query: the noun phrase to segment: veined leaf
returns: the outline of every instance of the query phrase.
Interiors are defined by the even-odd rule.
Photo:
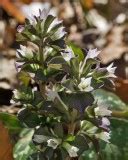
[[[34,145],[33,143],[32,145],[32,138],[34,131],[35,130],[27,129],[23,129],[21,133],[20,132],[20,137],[19,141],[15,144],[13,152],[14,159],[17,160],[26,160],[30,155],[36,151],[37,151]]]
[[[14,115],[2,112],[0,112],[0,119],[9,130],[9,131],[13,132],[18,131],[22,129],[22,126],[20,122],[16,116]]]

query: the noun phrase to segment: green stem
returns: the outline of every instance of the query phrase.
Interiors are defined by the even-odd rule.
[[[70,134],[74,135],[74,133],[76,125],[75,123],[70,123],[68,126],[68,134]]]
[[[41,62],[43,69],[44,67],[44,59],[43,48],[43,44],[44,43],[40,42],[39,48],[40,60],[40,64]],[[37,82],[39,83],[39,86],[42,97],[46,98],[45,91],[45,83],[42,83],[42,81]]]
[[[40,60],[40,61],[44,68],[44,62],[43,49],[43,45],[41,41],[39,47]]]
[[[43,98],[46,98],[45,91],[45,83],[39,82],[39,86],[41,94]]]
[[[112,117],[121,118],[128,119],[128,111],[112,111],[112,115],[111,113]]]

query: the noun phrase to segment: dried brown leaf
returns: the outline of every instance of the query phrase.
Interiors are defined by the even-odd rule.
[[[0,136],[0,160],[13,160],[13,156],[12,147],[10,140],[9,133],[8,135],[8,130],[6,129],[2,123],[1,121],[0,124],[0,133],[1,131]]]

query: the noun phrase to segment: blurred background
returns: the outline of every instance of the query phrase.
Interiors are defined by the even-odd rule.
[[[51,9],[52,13],[62,19],[68,33],[68,41],[72,43],[74,47],[78,46],[86,49],[93,48],[98,48],[98,50],[101,50],[100,56],[102,61],[103,66],[113,62],[116,67],[117,65],[116,74],[118,77],[115,81],[115,90],[112,90],[110,85],[104,90],[103,90],[98,93],[103,99],[107,97],[106,103],[110,104],[118,110],[126,109],[128,102],[128,0],[0,0],[0,113],[7,113],[15,115],[19,111],[20,106],[12,105],[9,103],[13,93],[12,90],[18,86],[18,82],[16,76],[16,72],[14,63],[16,50],[19,46],[15,39],[16,35],[16,29],[19,24],[24,24],[25,17],[29,18],[33,14],[38,14],[38,9]],[[114,130],[112,135],[112,146],[106,146],[106,148],[102,151],[105,152],[106,160],[128,160],[128,124],[127,120],[120,121],[112,121],[112,126]],[[2,150],[4,155],[0,156],[0,160],[8,160],[12,159],[21,160],[25,160],[27,159],[25,155],[33,151],[29,149],[28,153],[23,153],[22,157],[19,157],[19,153],[21,150],[18,150],[15,146],[15,158],[12,158],[12,150],[17,142],[19,146],[23,144],[22,137],[24,134],[20,137],[18,131],[13,132],[9,122],[11,122],[9,118],[1,114],[0,119],[3,121],[4,118],[4,125],[7,126],[8,130],[1,125],[4,129],[0,137],[4,135],[6,143],[9,143],[4,145],[9,149],[3,150],[4,146],[0,147],[0,153]],[[94,160],[93,153],[89,152],[85,155],[85,159],[90,160]],[[13,122],[14,127],[19,127],[17,122],[14,117]],[[5,153],[10,155],[10,159],[5,157]],[[21,146],[22,150],[26,146]],[[25,135],[29,133],[26,131]],[[19,138],[21,142],[19,144]],[[12,144],[10,141],[11,138]]]

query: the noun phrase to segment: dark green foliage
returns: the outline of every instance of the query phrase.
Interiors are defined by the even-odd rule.
[[[111,111],[109,111],[107,107],[101,106],[98,103],[92,92],[105,84],[105,81],[111,82],[111,77],[114,77],[114,73],[115,67],[110,66],[106,68],[100,68],[100,61],[97,57],[99,53],[97,49],[89,50],[87,53],[83,50],[72,44],[67,45],[65,39],[66,33],[62,24],[62,21],[58,21],[56,17],[45,11],[39,11],[39,16],[33,16],[33,19],[29,20],[26,19],[25,25],[17,35],[17,40],[21,42],[29,42],[32,46],[24,46],[21,45],[17,52],[17,57],[16,66],[18,73],[18,77],[20,81],[20,86],[18,90],[14,90],[14,95],[13,99],[17,102],[22,104],[24,108],[19,111],[18,116],[19,120],[28,128],[33,128],[34,130],[33,134],[30,139],[26,142],[29,146],[28,150],[28,154],[33,153],[30,157],[23,152],[22,156],[29,160],[43,160],[49,159],[64,160],[68,158],[81,158],[84,152],[94,145],[98,157],[99,155],[99,148],[97,145],[100,138],[108,143],[109,137],[109,129],[105,132],[103,127],[100,126],[103,125],[108,129],[109,122],[106,116],[110,116]],[[30,145],[33,142],[37,149],[33,151]],[[17,144],[15,153],[19,159],[20,155],[18,153]],[[106,120],[106,123],[101,121]],[[100,106],[101,110],[98,110]],[[20,146],[22,151],[22,145]]]

